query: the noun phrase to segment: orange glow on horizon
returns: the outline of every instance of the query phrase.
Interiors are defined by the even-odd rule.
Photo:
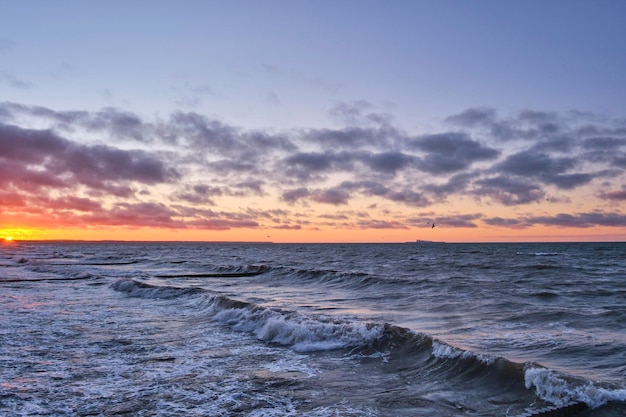
[[[439,226],[435,228],[430,227],[403,229],[314,228],[295,230],[287,230],[266,228],[217,230],[144,228],[119,227],[46,229],[0,229],[0,234],[6,242],[35,240],[134,241],[187,241],[210,242],[262,242],[285,243],[400,243],[421,240],[455,243],[472,242],[564,242],[607,241],[625,241],[626,232],[621,228],[600,227],[583,229],[536,226],[518,230],[495,227],[458,228]]]

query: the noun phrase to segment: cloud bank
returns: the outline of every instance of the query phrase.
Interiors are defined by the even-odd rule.
[[[619,207],[626,198],[626,121],[609,119],[583,112],[556,113],[527,110],[504,116],[489,108],[472,108],[444,119],[442,131],[414,134],[394,125],[391,115],[376,113],[369,103],[363,101],[338,104],[329,115],[345,124],[338,128],[305,128],[286,131],[246,130],[190,111],[150,119],[115,107],[96,111],[62,111],[10,102],[0,103],[0,202],[3,219],[20,219],[32,226],[53,224],[58,227],[111,226],[220,230],[247,228],[294,230],[325,227],[372,229],[403,229],[419,227],[435,219],[439,227],[475,228],[480,226],[519,229],[542,225],[560,228],[626,227],[626,214]],[[548,210],[553,203],[565,208],[570,202],[571,210]],[[487,215],[495,210],[511,215]],[[470,212],[462,203],[472,201]]]

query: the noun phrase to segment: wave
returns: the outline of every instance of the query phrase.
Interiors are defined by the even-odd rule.
[[[321,284],[326,286],[350,290],[362,290],[368,288],[384,286],[389,286],[406,285],[408,280],[397,277],[389,276],[383,277],[365,272],[355,271],[340,271],[332,269],[325,269],[321,268],[311,269],[301,269],[284,266],[270,267],[268,272],[271,272],[271,278],[300,285],[304,283],[315,284]],[[414,279],[413,282],[421,282]]]
[[[501,357],[493,357],[453,347],[428,335],[387,323],[365,322],[354,319],[316,314],[305,314],[298,312],[262,306],[254,303],[237,300],[199,288],[181,288],[173,286],[157,286],[129,279],[120,279],[111,284],[112,289],[123,292],[133,297],[175,299],[181,297],[197,297],[198,305],[208,317],[234,330],[254,334],[258,339],[268,343],[286,347],[300,353],[338,350],[343,349],[350,354],[359,357],[382,357],[387,362],[399,363],[398,370],[414,369],[419,375],[443,381],[457,381],[460,387],[479,386],[491,392],[506,389],[508,393],[523,397],[534,395],[547,405],[551,404],[562,410],[571,410],[582,407],[597,408],[609,402],[626,402],[626,388],[597,385],[590,381],[564,375],[535,363],[516,363]],[[550,415],[540,409],[529,414],[535,416]]]
[[[88,273],[84,273],[76,276],[70,277],[43,278],[4,278],[0,277],[0,283],[5,283],[28,282],[43,282],[66,281],[73,281],[92,280],[100,278]]]
[[[562,253],[556,252],[525,252],[519,251],[515,253],[518,255],[537,256],[539,257],[544,256],[551,257],[558,256],[562,255]]]
[[[534,364],[527,364],[524,375],[525,381],[525,386],[529,389],[534,387],[538,396],[542,399],[558,406],[564,406],[576,402],[581,402],[592,408],[597,408],[609,402],[626,402],[626,389],[615,387],[605,387],[599,386],[590,381],[587,381],[560,374],[550,369],[541,367]]]
[[[157,278],[207,278],[230,277],[247,277],[261,275],[271,270],[271,268],[265,265],[242,265],[244,266],[232,267],[221,267],[213,268],[211,272],[192,272],[168,274],[158,274],[154,276]]]

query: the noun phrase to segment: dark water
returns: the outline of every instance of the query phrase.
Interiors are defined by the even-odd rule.
[[[385,244],[319,245],[160,243],[16,243],[0,245],[0,412],[2,416],[463,416],[518,416],[536,413],[545,408],[577,404],[580,416],[626,416],[626,243],[529,244]]]

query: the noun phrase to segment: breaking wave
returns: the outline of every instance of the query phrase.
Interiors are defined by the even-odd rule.
[[[302,353],[339,350],[343,349],[351,355],[359,356],[376,354],[384,360],[401,362],[403,367],[428,377],[456,381],[460,384],[471,384],[489,389],[504,387],[511,393],[523,397],[532,393],[545,403],[564,408],[581,403],[593,409],[610,402],[626,402],[626,390],[621,388],[595,384],[591,381],[564,375],[535,363],[516,363],[501,357],[493,357],[460,349],[426,335],[387,323],[365,322],[349,318],[314,314],[308,314],[263,306],[250,302],[240,301],[199,288],[182,288],[171,286],[157,286],[130,279],[120,279],[111,284],[112,289],[125,293],[129,296],[150,299],[175,299],[181,297],[194,297],[194,305],[207,315],[208,319],[221,323],[235,331],[246,332],[267,343],[283,346]]]

